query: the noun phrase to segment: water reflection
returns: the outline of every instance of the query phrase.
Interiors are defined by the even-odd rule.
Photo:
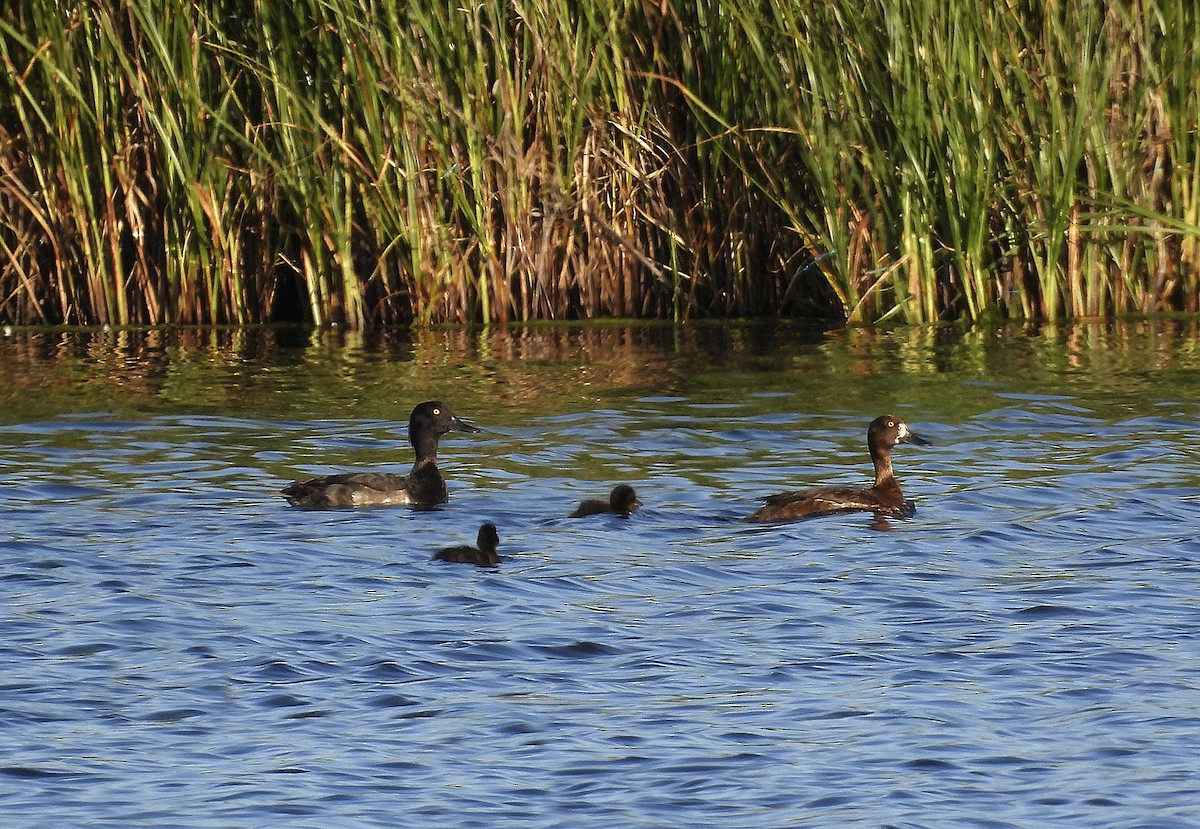
[[[1200,321],[1194,318],[1159,318],[1125,322],[1101,321],[1083,323],[830,329],[800,323],[604,323],[477,329],[343,331],[280,328],[108,330],[17,330],[0,339],[0,402],[7,422],[85,410],[122,412],[238,409],[260,416],[396,418],[394,407],[432,396],[473,400],[502,414],[571,411],[635,393],[679,393],[708,389],[717,401],[770,393],[811,395],[833,403],[844,393],[844,410],[872,413],[888,402],[937,402],[943,414],[955,414],[940,377],[1002,383],[1018,381],[1025,391],[1077,381],[1083,391],[1138,395],[1150,386],[1186,388],[1200,369]]]

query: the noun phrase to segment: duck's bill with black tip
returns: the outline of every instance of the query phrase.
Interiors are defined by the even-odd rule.
[[[910,430],[906,423],[901,422],[897,442],[913,445],[922,446],[933,446],[932,441]]]
[[[477,433],[483,431],[482,429],[456,415],[451,415],[450,422],[450,430],[471,433]]]

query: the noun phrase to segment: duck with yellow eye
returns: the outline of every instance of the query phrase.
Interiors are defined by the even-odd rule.
[[[294,483],[283,489],[280,494],[293,506],[308,508],[335,508],[392,505],[432,506],[448,502],[449,497],[445,482],[437,466],[436,459],[439,438],[451,431],[480,432],[477,427],[459,418],[443,402],[429,401],[417,405],[411,413],[408,432],[416,457],[411,471],[406,475],[366,472],[337,474],[317,477]]]
[[[856,511],[874,512],[878,517],[908,518],[913,515],[915,508],[912,502],[905,500],[893,470],[891,456],[892,448],[901,443],[923,446],[931,445],[930,441],[913,432],[903,420],[891,415],[883,415],[873,420],[868,429],[868,448],[875,468],[875,484],[868,488],[832,487],[803,490],[767,496],[765,505],[748,517],[748,521],[765,522],[782,521]]]

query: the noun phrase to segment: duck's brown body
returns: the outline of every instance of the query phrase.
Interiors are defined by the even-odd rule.
[[[768,496],[764,506],[749,516],[746,520],[764,522],[792,520],[855,511],[868,511],[884,517],[911,517],[915,509],[913,504],[905,499],[892,467],[891,449],[898,444],[930,445],[929,441],[911,431],[905,422],[889,414],[874,419],[868,430],[868,446],[875,470],[875,484],[868,488],[833,487],[808,489]]]

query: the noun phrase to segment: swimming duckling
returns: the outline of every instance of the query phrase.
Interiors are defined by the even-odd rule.
[[[584,500],[575,511],[567,517],[576,518],[605,513],[612,514],[627,518],[642,505],[632,486],[622,484],[615,487],[611,492],[608,502],[596,499]]]
[[[749,516],[747,520],[765,522],[812,517],[852,511],[870,511],[879,516],[908,518],[915,512],[912,502],[905,500],[893,471],[891,453],[893,447],[901,443],[925,446],[931,445],[930,441],[912,432],[904,421],[891,415],[883,415],[873,420],[868,429],[868,446],[875,470],[875,484],[869,488],[832,487],[812,489],[773,495],[766,498],[766,505]]]
[[[416,455],[412,470],[406,475],[367,472],[338,474],[316,477],[291,484],[280,492],[292,506],[310,508],[332,508],[389,505],[434,506],[448,501],[448,490],[435,462],[439,438],[451,431],[478,432],[478,428],[454,415],[447,405],[437,401],[420,403],[412,410],[409,423],[409,438]]]
[[[496,526],[490,522],[486,522],[481,527],[477,536],[476,547],[464,545],[442,549],[434,555],[434,559],[443,561],[473,564],[479,566],[496,566],[500,560],[497,549],[500,540]]]

